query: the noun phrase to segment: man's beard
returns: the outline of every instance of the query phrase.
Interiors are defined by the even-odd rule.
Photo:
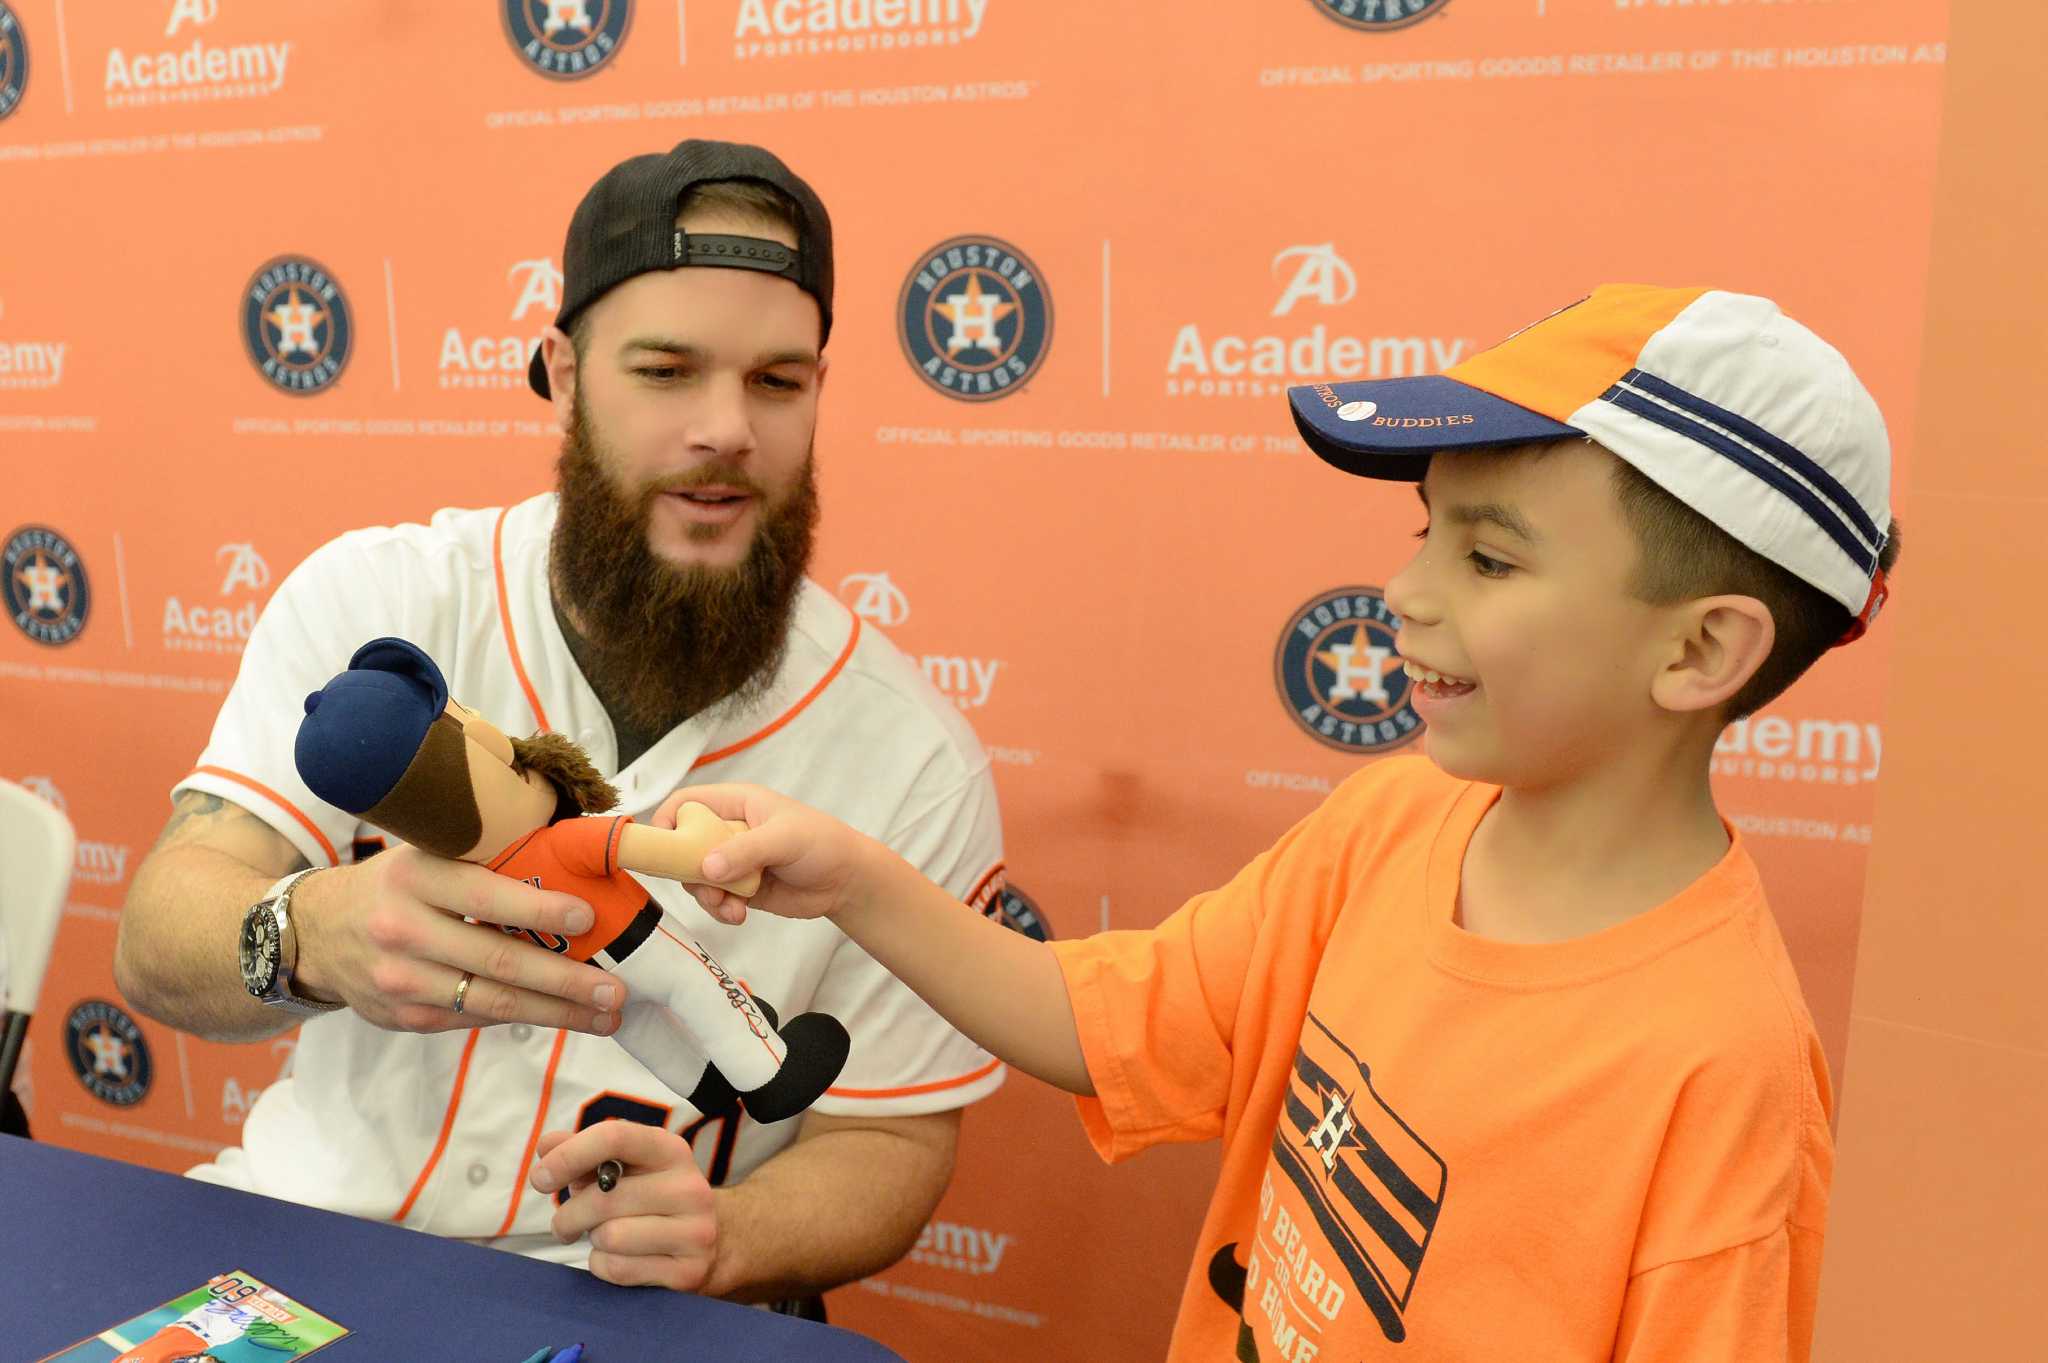
[[[744,560],[730,568],[673,565],[652,551],[647,537],[655,501],[675,480],[635,489],[620,488],[608,471],[602,435],[593,431],[578,391],[558,462],[559,509],[551,546],[552,580],[585,645],[578,660],[603,703],[634,730],[653,739],[727,697],[744,705],[765,688],[782,660],[792,613],[812,549],[818,509],[812,456],[808,449],[797,482],[778,505],[740,468],[718,462],[692,472],[690,481],[742,489],[756,496],[760,520]]]

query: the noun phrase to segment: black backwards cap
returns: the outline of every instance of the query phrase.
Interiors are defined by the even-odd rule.
[[[644,154],[627,159],[606,172],[583,197],[572,217],[563,252],[564,298],[554,325],[566,332],[584,309],[623,281],[649,271],[699,266],[756,270],[788,279],[815,298],[821,313],[821,345],[831,332],[833,279],[831,226],[826,210],[814,191],[769,151],[747,144],[691,139],[662,154]],[[675,225],[681,201],[689,191],[708,183],[752,181],[779,190],[795,204],[797,248],[757,237],[685,232]],[[538,346],[529,365],[529,386],[544,399],[552,394]]]

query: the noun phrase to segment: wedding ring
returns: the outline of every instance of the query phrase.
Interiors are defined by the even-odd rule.
[[[455,989],[451,1006],[454,1013],[461,1015],[464,1011],[466,994],[473,978],[472,972],[464,971]]]

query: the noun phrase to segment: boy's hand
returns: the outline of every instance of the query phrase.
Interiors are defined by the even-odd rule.
[[[749,828],[706,854],[702,864],[704,874],[729,883],[756,871],[764,874],[760,890],[749,900],[709,885],[690,885],[691,893],[712,916],[732,925],[742,922],[749,906],[789,918],[823,918],[860,899],[866,866],[878,845],[840,821],[762,787],[737,783],[680,789],[667,798],[651,820],[656,826],[673,827],[679,806],[692,800],[707,806],[723,819],[744,822]]]

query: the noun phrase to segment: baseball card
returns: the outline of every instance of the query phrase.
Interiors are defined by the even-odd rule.
[[[46,1357],[38,1363],[282,1363],[310,1355],[350,1331],[242,1270],[218,1274],[203,1286]]]

